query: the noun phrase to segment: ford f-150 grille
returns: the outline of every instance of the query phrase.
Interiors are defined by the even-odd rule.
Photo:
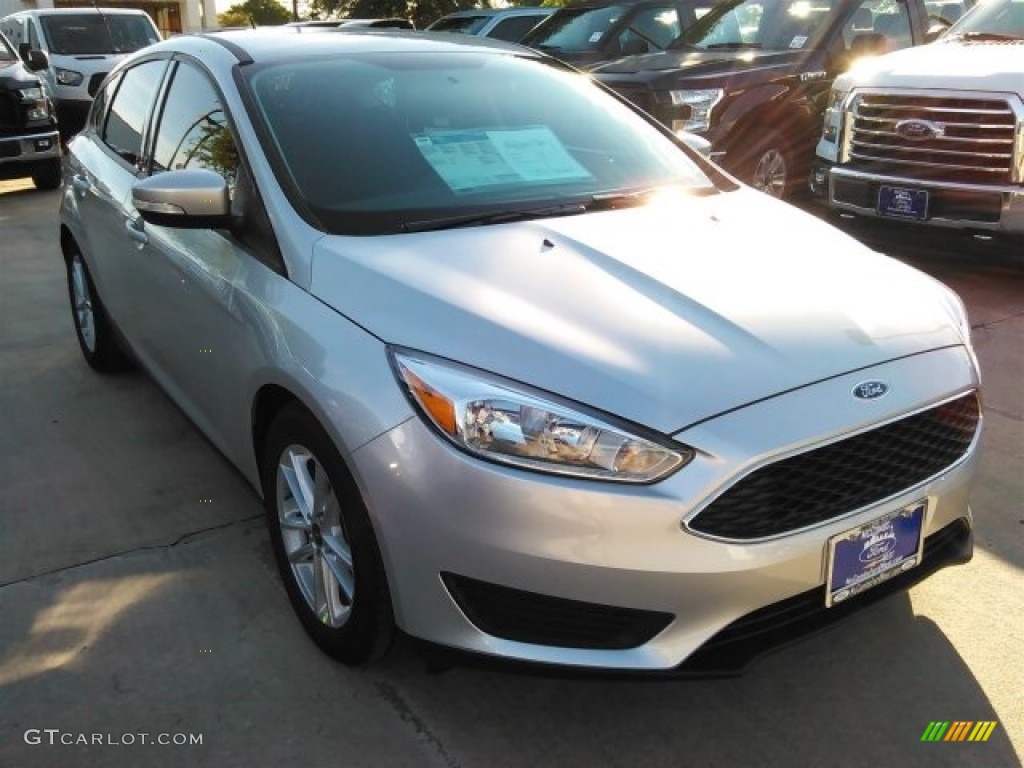
[[[747,540],[769,537],[815,525],[839,517],[904,491],[948,469],[966,455],[975,435],[980,418],[979,402],[975,392],[936,407],[825,446],[761,467],[735,484],[688,522],[690,530],[728,539]]]
[[[1005,184],[1014,181],[1017,115],[1005,97],[953,97],[899,93],[868,93],[859,94],[853,102],[852,127],[847,138],[849,165],[866,172],[925,180],[985,184]]]

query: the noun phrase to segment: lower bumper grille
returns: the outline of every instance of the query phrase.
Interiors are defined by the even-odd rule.
[[[928,216],[932,219],[946,219],[955,221],[985,223],[998,223],[1002,218],[1003,198],[1002,193],[948,188],[936,188],[925,185],[920,188],[929,190]],[[834,202],[869,210],[876,210],[881,182],[837,177],[833,178],[832,195]],[[901,182],[898,186],[917,188],[913,183],[908,184]]]
[[[514,589],[444,572],[442,579],[447,589],[470,622],[487,634],[509,640],[540,645],[570,648],[616,650],[632,648],[646,643],[665,628],[674,618],[670,614],[610,606],[566,599]]]
[[[749,540],[775,536],[831,520],[911,488],[944,471],[965,456],[975,436],[981,416],[977,393],[971,393],[939,406],[846,439],[768,465],[741,479],[687,524],[692,531],[734,540]]]
[[[803,593],[760,609],[738,619],[717,633],[677,669],[676,673],[683,676],[714,676],[739,674],[759,655],[830,625],[852,613],[891,594],[907,589],[945,566],[969,561],[973,554],[973,534],[966,519],[959,519],[925,539],[921,565],[834,607],[826,608],[824,586]]]

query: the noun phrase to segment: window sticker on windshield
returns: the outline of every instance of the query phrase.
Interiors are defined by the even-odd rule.
[[[789,49],[801,49],[806,44],[808,37],[806,36],[798,35],[793,38],[789,45]]]
[[[488,186],[537,182],[590,180],[592,177],[568,152],[549,127],[543,126],[528,126],[523,128],[500,130],[455,130],[416,135],[412,137],[423,156],[454,193],[465,192]]]

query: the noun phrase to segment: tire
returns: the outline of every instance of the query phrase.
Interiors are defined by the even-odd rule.
[[[261,467],[266,517],[275,558],[293,609],[313,641],[329,656],[348,665],[360,665],[369,660],[382,658],[390,649],[395,636],[393,613],[384,566],[365,504],[334,443],[314,417],[296,402],[285,407],[269,427]]]
[[[795,179],[794,175],[795,167],[792,152],[779,133],[769,131],[763,134],[753,150],[744,154],[744,158],[740,166],[739,175],[744,182],[756,189],[778,199],[785,199],[792,191]]]
[[[58,188],[61,184],[62,172],[61,162],[59,158],[55,158],[46,162],[36,168],[32,175],[33,182],[37,189],[42,190],[53,190]]]
[[[112,373],[131,367],[131,362],[120,347],[113,333],[106,313],[81,253],[76,250],[67,255],[66,264],[70,306],[77,339],[83,355],[90,367],[101,373]]]

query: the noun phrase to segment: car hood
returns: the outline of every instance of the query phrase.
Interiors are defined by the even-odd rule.
[[[940,87],[945,90],[981,90],[992,92],[1022,93],[1024,87],[1024,43],[961,42],[954,38],[945,39],[929,45],[909,48],[880,57],[865,60],[840,79],[837,85],[883,85],[887,87]]]
[[[438,355],[518,380],[668,433],[727,410],[819,380],[929,349],[963,343],[941,285],[909,268],[873,252],[818,219],[751,190],[745,190],[635,208],[529,222],[375,238],[325,237],[314,247],[311,292],[384,341]]]

